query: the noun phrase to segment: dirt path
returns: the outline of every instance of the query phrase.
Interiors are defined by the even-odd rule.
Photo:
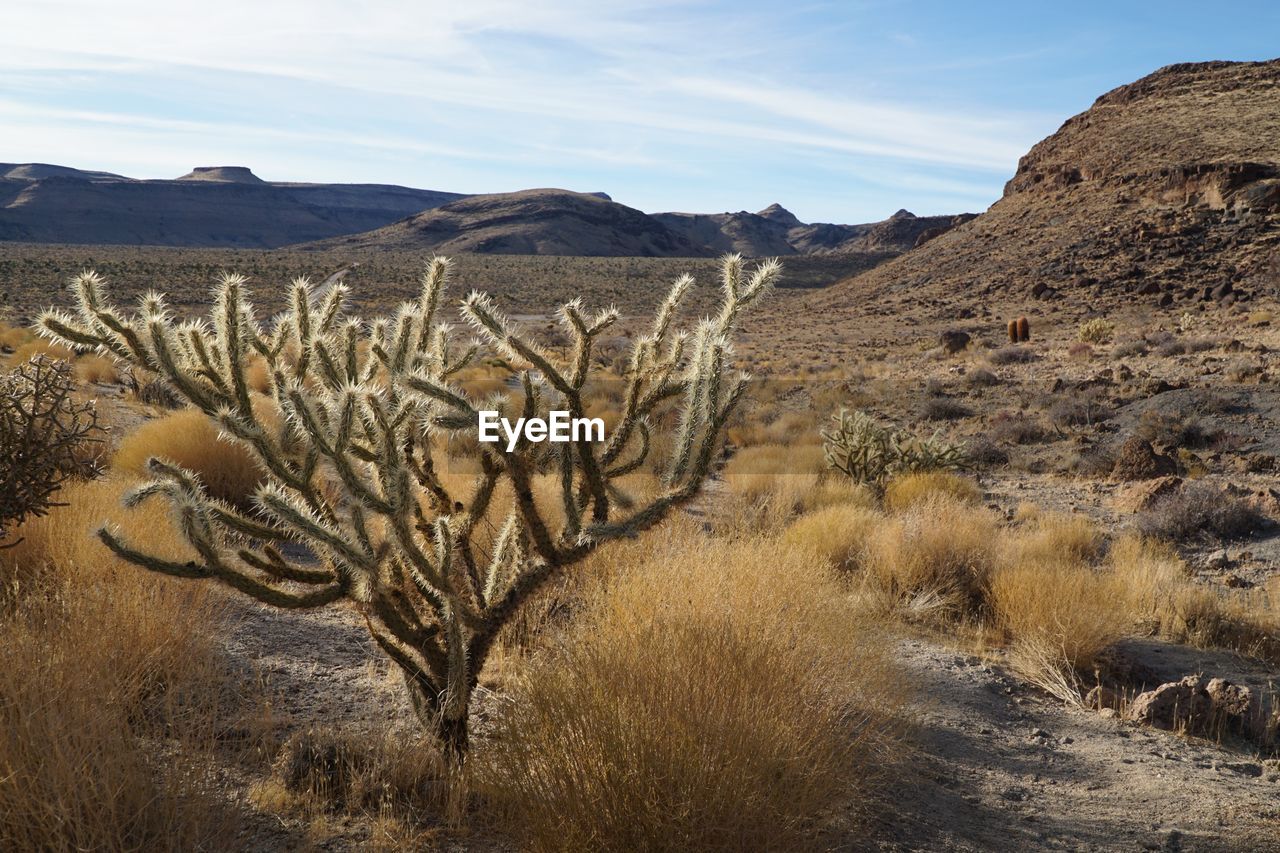
[[[1280,768],[1250,754],[1069,709],[1028,688],[989,663],[919,640],[908,640],[902,646],[903,677],[920,690],[915,765],[920,773],[893,792],[894,811],[883,819],[883,836],[873,849],[900,851],[948,850],[971,851],[1050,850],[1054,851],[1213,850],[1260,851],[1280,846]]]

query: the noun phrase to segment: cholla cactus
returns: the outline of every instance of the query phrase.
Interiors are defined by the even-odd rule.
[[[39,355],[0,378],[0,544],[27,516],[42,516],[53,503],[56,492],[65,481],[76,476],[92,476],[96,471],[96,459],[86,452],[86,445],[100,440],[101,429],[97,424],[94,404],[75,401],[71,396],[74,385],[71,364]],[[15,545],[16,541],[0,545],[4,547]]]
[[[1115,332],[1115,325],[1102,318],[1094,318],[1087,321],[1080,326],[1077,335],[1079,341],[1087,343],[1105,344],[1110,342]]]
[[[430,261],[418,299],[370,323],[344,315],[345,286],[335,283],[319,294],[304,278],[292,282],[288,309],[266,326],[256,320],[242,276],[223,276],[209,320],[177,322],[158,293],[142,297],[137,315],[128,316],[106,298],[102,280],[90,271],[72,281],[77,313],[49,311],[40,326],[51,338],[98,349],[163,377],[189,402],[217,420],[226,434],[250,447],[269,473],[250,514],[208,497],[196,475],[158,458],[148,463],[155,479],[125,495],[130,504],[158,495],[167,499],[198,560],[180,564],[137,551],[110,526],[99,531],[100,539],[120,557],[147,569],[183,578],[214,578],[269,606],[312,609],[345,599],[355,602],[377,644],[401,668],[414,709],[454,756],[466,752],[469,698],[498,633],[546,581],[608,540],[641,534],[697,494],[712,465],[725,423],[742,396],[748,377],[729,374],[726,364],[740,312],[760,299],[779,276],[780,264],[769,260],[748,276],[738,255],[724,260],[721,311],[689,332],[675,330],[674,316],[693,279],[681,277],[660,307],[652,331],[636,341],[631,351],[622,415],[607,442],[478,444],[480,472],[469,494],[453,494],[436,471],[434,438],[477,429],[480,404],[450,380],[486,343],[520,369],[520,400],[491,399],[482,406],[508,414],[546,418],[553,408],[581,418],[594,345],[618,317],[614,309],[588,316],[577,300],[561,307],[560,318],[572,344],[565,362],[555,359],[497,310],[488,296],[473,291],[460,309],[482,339],[461,347],[437,315],[450,266],[444,258]],[[678,404],[679,417],[664,491],[641,507],[617,501],[614,481],[646,463],[659,410]],[[260,357],[268,366],[271,396],[283,415],[278,424],[259,416],[246,380],[246,365]],[[495,492],[504,481],[514,501],[487,553],[476,546]],[[534,500],[532,479],[558,470],[562,523]],[[319,564],[287,560],[285,543],[302,543],[314,552]]]
[[[861,411],[842,410],[833,417],[836,428],[820,433],[824,440],[824,451],[828,467],[838,470],[855,481],[879,489],[889,479],[900,474],[928,470],[957,470],[969,467],[969,461],[962,447],[945,441],[937,431],[929,439],[919,439],[907,431],[889,429]]]

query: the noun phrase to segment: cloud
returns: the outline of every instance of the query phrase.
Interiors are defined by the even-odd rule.
[[[15,159],[8,146],[56,152],[80,166],[99,152],[190,164],[211,151],[287,165],[330,163],[327,170],[380,171],[384,180],[410,180],[388,172],[408,157],[430,162],[433,175],[450,172],[473,181],[485,164],[497,164],[494,180],[527,173],[518,183],[608,178],[646,188],[692,176],[713,184],[715,161],[755,161],[760,172],[787,168],[798,159],[883,165],[885,178],[913,166],[948,180],[997,187],[1046,124],[1042,116],[985,111],[982,117],[925,103],[860,96],[838,69],[809,67],[806,53],[822,35],[811,30],[785,30],[781,11],[683,0],[554,0],[469,0],[465,3],[369,0],[358,7],[338,0],[227,0],[196,11],[155,0],[48,0],[7,10],[0,35],[1,112],[10,131],[0,146],[0,159]],[[66,135],[75,126],[91,129],[96,141],[77,154]]]

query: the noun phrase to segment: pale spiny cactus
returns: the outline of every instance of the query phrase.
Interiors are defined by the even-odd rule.
[[[865,412],[842,410],[833,417],[835,428],[821,433],[827,466],[838,470],[855,481],[879,489],[889,479],[900,474],[931,470],[958,470],[967,468],[970,464],[963,447],[948,442],[937,432],[928,439],[920,439],[906,431],[886,428]]]
[[[109,526],[98,535],[120,558],[178,578],[215,578],[264,603],[285,608],[315,608],[346,598],[355,602],[377,644],[402,669],[414,709],[454,756],[465,752],[471,692],[498,633],[549,578],[611,539],[639,535],[696,495],[711,468],[726,421],[743,394],[748,377],[729,375],[726,363],[739,314],[775,284],[781,266],[769,260],[748,276],[738,255],[724,260],[722,304],[717,317],[703,320],[692,333],[675,330],[675,314],[693,279],[682,276],[660,307],[652,331],[636,340],[631,353],[621,418],[606,442],[488,444],[477,445],[481,470],[469,495],[452,494],[436,471],[434,436],[478,429],[478,408],[544,419],[552,408],[582,418],[595,341],[618,317],[613,309],[589,317],[575,300],[559,312],[572,346],[562,364],[497,311],[489,297],[473,291],[460,307],[483,341],[456,348],[454,331],[437,317],[450,264],[434,258],[423,277],[420,298],[369,324],[343,315],[345,287],[336,283],[319,295],[305,279],[293,281],[288,309],[266,326],[256,320],[242,276],[223,276],[209,321],[175,321],[161,294],[148,293],[132,317],[109,302],[100,277],[87,271],[72,282],[77,312],[48,311],[40,320],[47,336],[79,346],[91,346],[167,379],[182,397],[217,420],[226,434],[250,447],[270,474],[249,514],[208,497],[196,476],[159,458],[148,463],[155,479],[125,496],[132,505],[154,495],[166,497],[198,560],[180,564],[137,551]],[[614,481],[646,463],[657,413],[669,404],[680,408],[664,490],[642,507],[619,503]],[[485,342],[521,369],[519,402],[496,397],[480,405],[450,380]],[[500,482],[509,483],[515,501],[487,555],[472,546]],[[261,417],[244,375],[251,359],[266,359],[280,423]],[[558,470],[562,524],[536,503],[531,483],[536,474]],[[319,563],[291,561],[284,556],[288,542],[309,546]]]

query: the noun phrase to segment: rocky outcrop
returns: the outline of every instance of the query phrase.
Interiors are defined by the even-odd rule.
[[[1066,121],[1056,133],[1037,144],[1021,159],[1000,200],[978,218],[926,241],[919,249],[816,297],[815,307],[822,311],[873,298],[879,293],[909,293],[922,301],[963,292],[968,299],[1002,299],[1014,310],[1034,299],[1086,298],[1093,309],[1137,301],[1175,312],[1192,303],[1236,304],[1273,285],[1280,272],[1280,80],[1280,59],[1267,62],[1183,64],[1169,67],[1101,96],[1089,110]]]

